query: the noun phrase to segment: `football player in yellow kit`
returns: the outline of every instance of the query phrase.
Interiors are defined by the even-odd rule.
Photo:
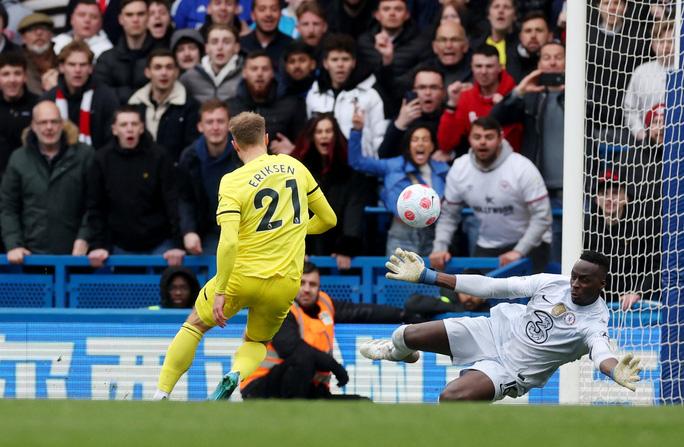
[[[225,375],[211,397],[216,400],[227,399],[242,379],[249,377],[266,356],[266,345],[279,329],[299,289],[303,266],[306,235],[323,233],[336,225],[336,216],[313,177],[303,164],[288,155],[271,155],[267,153],[268,140],[264,118],[253,112],[243,112],[230,121],[233,145],[244,165],[223,177],[220,183],[217,222],[221,229],[217,252],[217,273],[205,285],[199,293],[193,310],[169,346],[159,379],[155,400],[168,398],[177,381],[191,365],[196,349],[204,334],[215,325],[224,327],[227,320],[243,308],[249,308],[245,340],[235,353],[231,371]],[[309,218],[309,209],[315,214]]]

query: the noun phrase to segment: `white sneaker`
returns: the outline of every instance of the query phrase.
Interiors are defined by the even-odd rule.
[[[407,356],[401,357],[400,356],[391,340],[384,339],[376,339],[365,343],[360,346],[360,353],[366,358],[374,360],[386,360],[398,362],[401,361],[408,363],[414,363],[418,361],[420,357],[419,352],[413,351],[409,354]]]
[[[169,398],[169,393],[159,390],[158,389],[152,399],[154,401],[168,400]]]

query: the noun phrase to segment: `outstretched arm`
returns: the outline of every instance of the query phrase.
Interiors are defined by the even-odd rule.
[[[632,391],[636,390],[636,384],[640,379],[639,374],[641,370],[639,358],[634,357],[632,353],[628,353],[619,361],[611,347],[606,328],[604,327],[593,332],[587,339],[587,346],[589,349],[589,356],[593,362],[595,367],[618,384]]]
[[[501,278],[492,278],[480,275],[449,275],[426,268],[424,262],[421,257],[414,253],[398,248],[386,264],[386,268],[390,271],[385,277],[392,279],[436,285],[483,298],[516,298],[534,295],[537,288],[536,276]]]
[[[600,363],[599,369],[602,373],[610,378],[618,384],[634,392],[636,391],[636,382],[640,381],[639,373],[641,372],[640,359],[629,353],[624,356],[619,362],[616,358],[609,358]]]

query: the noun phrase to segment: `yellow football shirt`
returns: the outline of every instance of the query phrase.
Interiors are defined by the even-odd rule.
[[[305,251],[305,240],[309,218],[309,203],[321,198],[323,194],[310,172],[301,162],[287,155],[272,155],[264,154],[223,177],[220,184],[217,217],[218,226],[226,219],[240,219],[238,238],[237,255],[232,272],[246,276],[262,278],[270,278],[275,275],[300,277],[302,271]]]
[[[498,42],[496,42],[489,36],[486,41],[486,44],[493,46],[498,50],[499,56],[499,61],[501,65],[505,70],[507,62],[506,45],[506,40],[504,39]]]

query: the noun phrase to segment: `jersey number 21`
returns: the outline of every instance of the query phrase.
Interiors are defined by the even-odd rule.
[[[282,226],[282,219],[271,220],[277,208],[279,200],[279,196],[278,192],[270,188],[263,188],[257,192],[254,198],[254,205],[256,209],[260,209],[264,206],[263,202],[265,197],[269,197],[271,199],[267,206],[266,211],[259,224],[256,231],[267,231],[276,229]],[[291,199],[294,215],[293,220],[293,224],[301,224],[300,213],[300,204],[297,184],[295,179],[290,179],[285,182],[286,187],[292,190]]]

